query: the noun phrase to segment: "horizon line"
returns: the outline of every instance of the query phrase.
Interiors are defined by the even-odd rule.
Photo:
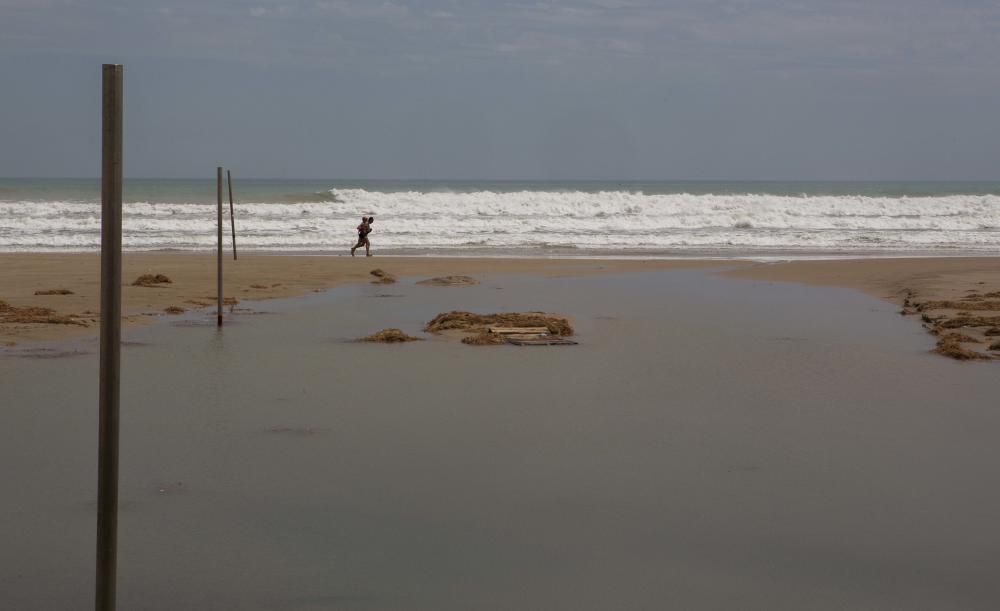
[[[947,178],[925,179],[881,178],[800,178],[792,179],[770,178],[421,178],[405,177],[401,178],[319,177],[255,177],[240,177],[239,180],[265,181],[395,182],[466,182],[557,183],[561,182],[640,183],[919,183],[1000,183],[1000,178]],[[0,180],[100,180],[101,176],[0,176]],[[197,180],[214,181],[215,176],[204,176],[167,177],[157,176],[126,176],[123,180],[164,180],[193,181]]]

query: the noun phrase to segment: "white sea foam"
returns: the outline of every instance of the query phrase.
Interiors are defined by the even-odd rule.
[[[239,246],[246,250],[301,251],[341,251],[353,241],[355,227],[363,213],[377,216],[371,241],[381,250],[404,249],[427,250],[463,249],[570,248],[607,252],[629,249],[662,250],[709,249],[847,251],[920,251],[990,252],[1000,248],[1000,197],[989,195],[954,195],[931,197],[816,196],[647,194],[626,191],[586,192],[521,191],[517,192],[382,192],[359,189],[331,190],[329,201],[290,203],[238,203],[236,217]],[[54,201],[0,201],[0,251],[95,250],[100,240],[100,205],[96,202]],[[152,201],[125,204],[123,228],[125,248],[136,250],[163,249],[200,250],[214,247],[216,205],[207,203],[160,203]]]

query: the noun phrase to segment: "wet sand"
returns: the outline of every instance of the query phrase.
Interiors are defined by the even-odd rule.
[[[334,287],[347,282],[372,282],[371,270],[383,269],[392,277],[474,276],[490,273],[533,273],[548,277],[600,273],[722,267],[726,276],[770,282],[790,282],[854,288],[898,304],[904,314],[919,315],[920,323],[938,339],[940,351],[956,358],[993,358],[1000,353],[1000,258],[916,258],[798,261],[755,263],[749,261],[529,259],[313,256],[250,255],[238,261],[225,261],[225,294],[229,305],[245,299],[257,300],[291,296]],[[98,333],[99,285],[99,257],[93,254],[0,254],[0,348],[37,341],[94,336]],[[154,318],[214,307],[215,257],[199,254],[129,253],[124,258],[124,311],[126,325],[146,324]],[[49,323],[32,322],[30,317],[4,315],[4,304],[17,308],[51,308],[34,312]],[[165,274],[173,282],[143,287],[130,285],[141,274]],[[72,294],[38,295],[48,291],[68,291]]]
[[[486,273],[534,272],[547,277],[583,274],[718,266],[717,262],[692,260],[674,261],[385,257],[255,255],[247,254],[235,261],[229,256],[224,263],[224,293],[227,298],[256,300],[299,295],[352,282],[371,282],[370,271],[379,267],[394,275],[426,278],[454,275],[476,276]],[[0,314],[0,345],[30,341],[93,336],[98,333],[100,275],[99,256],[95,254],[0,254],[0,301],[14,306],[52,308],[57,315],[77,317],[78,324],[5,323]],[[123,258],[123,312],[127,325],[148,324],[150,315],[163,316],[166,308],[198,309],[214,307],[216,288],[216,260],[213,254],[126,253]],[[130,286],[142,274],[163,274],[173,282],[149,287]],[[36,291],[64,289],[74,292],[70,295],[35,295]]]
[[[957,363],[928,353],[933,340],[892,304],[853,290],[724,278],[703,269],[547,277],[530,274],[481,274],[479,285],[451,289],[421,286],[406,276],[393,286],[350,283],[328,292],[261,304],[269,315],[237,317],[221,333],[209,326],[161,324],[130,330],[123,360],[120,597],[122,608],[167,609],[693,609],[995,609],[1000,602],[995,559],[1000,557],[1000,493],[991,484],[1000,455],[995,363]],[[0,524],[0,606],[26,610],[86,607],[92,593],[96,441],[96,342],[82,341],[83,355],[38,360],[0,356],[6,424],[0,431],[0,478],[8,488]],[[580,345],[567,347],[472,346],[420,332],[426,321],[448,310],[546,310],[571,317]],[[427,340],[395,345],[356,343],[353,339],[390,326]],[[176,321],[209,318],[195,312]]]
[[[939,354],[960,360],[993,359],[1000,357],[1000,257],[989,258],[925,258],[786,262],[750,265],[727,271],[723,275],[735,278],[750,278],[758,281],[804,283],[823,286],[851,287],[899,305],[899,313],[916,319],[937,342],[935,349]]]
[[[875,296],[900,302],[907,290],[933,293],[934,297],[944,298],[967,290],[1000,291],[1000,257],[943,257],[939,258],[905,258],[789,261],[756,263],[725,272],[725,276],[770,281],[803,283],[824,286],[834,286],[855,288]]]

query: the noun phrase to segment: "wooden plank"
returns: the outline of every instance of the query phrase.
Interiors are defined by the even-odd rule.
[[[578,342],[555,336],[541,337],[534,336],[526,338],[506,335],[507,342],[519,346],[537,346],[564,345],[577,345]]]
[[[489,332],[499,334],[535,334],[533,335],[546,334],[549,332],[547,327],[504,327],[492,326],[488,328]]]

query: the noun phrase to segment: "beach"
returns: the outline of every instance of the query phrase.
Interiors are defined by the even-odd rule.
[[[1000,314],[1000,299],[985,295],[1000,294],[1000,259],[987,257],[952,257],[870,258],[827,260],[766,261],[681,258],[673,259],[585,259],[471,257],[372,257],[243,254],[242,259],[224,261],[224,293],[228,308],[243,300],[259,300],[300,295],[352,282],[372,282],[371,270],[381,269],[399,277],[524,273],[552,276],[661,270],[720,268],[725,276],[762,281],[804,283],[856,289],[897,304],[905,311],[914,302],[908,313],[925,315],[939,323],[962,317],[964,305],[980,304],[975,314],[988,321]],[[0,315],[0,344],[10,347],[24,342],[96,335],[98,327],[99,291],[99,255],[87,253],[0,253],[0,300],[18,308],[47,308],[63,318],[60,325],[5,321]],[[216,304],[215,256],[195,253],[138,253],[126,253],[123,265],[123,308],[126,324],[136,325],[190,310],[211,310]],[[992,340],[986,334],[996,323],[964,328],[964,334],[980,343],[978,352],[988,356]],[[132,283],[144,274],[165,276],[171,281],[142,287]],[[955,307],[938,307],[925,311],[917,307],[925,303]],[[73,294],[35,294],[62,290]],[[977,301],[968,297],[984,296]]]
[[[384,1],[117,3],[0,1],[0,82],[7,83],[0,137],[0,611],[75,609],[166,611],[995,611],[1000,609],[1000,408],[1000,136],[995,115],[1000,92],[1000,4],[983,2],[732,2],[601,0],[566,2]]]
[[[249,202],[236,207],[238,260],[226,226],[222,328],[216,326],[215,208],[201,200],[206,181],[139,180],[127,205],[123,275],[119,599],[126,608],[449,610],[719,608],[995,609],[1000,598],[992,566],[1000,545],[992,520],[1000,511],[1000,495],[986,485],[999,458],[995,379],[1000,353],[1000,257],[995,257],[995,190],[992,185],[931,185],[499,183],[433,184],[249,181]],[[0,232],[0,384],[7,427],[0,431],[0,477],[13,491],[0,516],[0,605],[29,611],[77,607],[92,595],[100,313],[96,202],[79,180],[7,181]],[[346,254],[357,209],[378,211],[371,258]]]
[[[916,316],[900,316],[899,288],[996,290],[997,264],[991,259],[808,262],[479,260],[249,256],[227,264],[228,292],[243,299],[217,331],[212,306],[127,328],[123,350],[120,601],[127,608],[360,609],[641,609],[670,604],[689,609],[765,608],[993,609],[1000,598],[991,561],[1000,551],[993,518],[1000,510],[1000,495],[988,484],[997,460],[996,363],[961,363],[930,353],[935,343]],[[98,344],[92,336],[40,344],[58,349],[0,353],[7,425],[0,434],[0,476],[11,487],[0,532],[5,603],[21,610],[72,608],[91,596]],[[578,346],[469,346],[422,330],[439,312],[544,311],[569,318]],[[164,273],[177,288],[130,288],[132,314],[212,291],[214,259],[207,255],[129,255],[128,274]],[[95,256],[19,257],[19,277],[33,279],[2,298],[16,304],[37,286],[72,283]],[[360,337],[391,326],[425,340],[401,345],[358,343]],[[479,284],[434,287],[416,283],[429,276],[470,274]],[[259,301],[241,289],[255,282],[281,283],[282,296]],[[397,276],[395,284],[372,284],[376,266]],[[53,574],[60,575],[60,588],[44,587]]]
[[[549,276],[711,266],[719,263],[707,261],[584,260],[402,257],[245,255],[235,261],[228,254],[224,266],[224,297],[240,300],[256,300],[300,295],[337,286],[349,282],[370,282],[375,279],[369,272],[382,268],[397,276],[416,276],[475,275],[485,273],[536,273]],[[99,256],[95,254],[0,253],[0,299],[15,306],[52,308],[57,314],[78,316],[81,324],[0,323],[0,343],[96,336],[99,304]],[[164,316],[166,308],[175,307],[187,310],[212,309],[216,302],[216,260],[213,255],[193,254],[127,253],[123,258],[123,310],[127,324],[147,324],[150,318]],[[143,287],[131,285],[142,274],[164,274],[172,282]],[[72,295],[35,295],[36,291],[55,289],[73,291]]]

